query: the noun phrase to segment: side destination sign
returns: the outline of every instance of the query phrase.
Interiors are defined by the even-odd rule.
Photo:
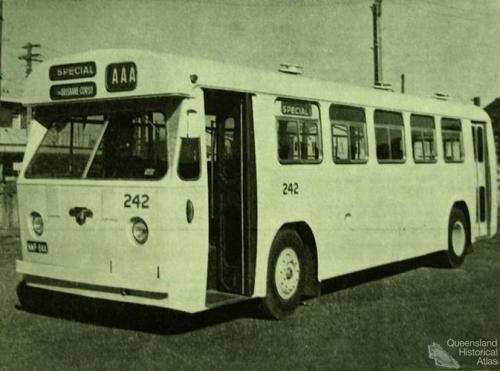
[[[282,114],[287,115],[311,116],[312,116],[312,111],[311,104],[309,103],[294,101],[286,100],[282,100],[282,107],[281,105]]]
[[[65,80],[87,78],[96,76],[96,63],[91,61],[88,62],[85,62],[69,64],[57,65],[51,66],[49,70],[49,77],[51,81],[58,81]]]
[[[54,85],[50,87],[50,98],[53,100],[74,99],[77,98],[90,98],[96,96],[96,84],[93,82],[81,82],[83,83],[64,84]]]

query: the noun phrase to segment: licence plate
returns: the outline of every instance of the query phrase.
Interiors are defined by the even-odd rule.
[[[38,253],[47,254],[48,252],[48,247],[46,242],[32,241],[27,241],[27,248],[28,252],[34,253]]]

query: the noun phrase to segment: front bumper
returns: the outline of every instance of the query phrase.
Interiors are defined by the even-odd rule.
[[[127,275],[77,268],[68,268],[59,266],[29,262],[21,260],[16,260],[16,272],[23,275],[44,278],[89,286],[118,289],[124,292],[133,291],[145,292],[155,294],[160,294],[166,298],[168,295],[168,290],[167,283],[163,280],[135,276],[127,274]]]

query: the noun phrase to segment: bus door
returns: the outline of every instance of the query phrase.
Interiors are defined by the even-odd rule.
[[[217,291],[243,295],[251,295],[253,291],[256,247],[256,186],[251,95],[224,91],[204,90],[207,140],[207,168],[209,187],[209,240],[214,257],[208,259],[214,265],[209,268],[209,277],[211,272],[216,281],[211,283],[209,278],[208,289],[213,288]]]
[[[488,157],[486,135],[486,124],[483,122],[472,122],[472,129],[474,148],[474,155],[476,170],[476,223],[478,231],[478,235],[481,236],[489,234],[489,223],[491,212],[489,204],[491,188],[489,172]]]

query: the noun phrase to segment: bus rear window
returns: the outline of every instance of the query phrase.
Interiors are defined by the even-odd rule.
[[[30,178],[60,178],[125,179],[158,179],[164,176],[167,171],[169,160],[167,140],[170,134],[174,139],[177,125],[177,114],[174,114],[179,104],[167,104],[164,110],[132,110],[112,111],[82,115],[52,115],[36,117],[48,130],[26,170],[25,177]]]

